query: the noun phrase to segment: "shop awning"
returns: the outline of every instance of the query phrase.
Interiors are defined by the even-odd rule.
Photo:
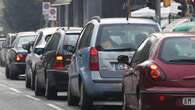
[[[73,1],[71,0],[55,0],[52,4],[52,6],[57,6],[64,5],[68,5]]]

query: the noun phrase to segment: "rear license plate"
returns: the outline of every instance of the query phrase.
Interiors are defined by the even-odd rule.
[[[187,98],[183,98],[182,102],[184,106],[185,105],[189,105],[187,106],[191,105],[195,105],[195,98],[189,98],[191,97]]]
[[[112,64],[112,69],[113,71],[120,70],[124,70],[125,68],[125,64],[113,63]]]

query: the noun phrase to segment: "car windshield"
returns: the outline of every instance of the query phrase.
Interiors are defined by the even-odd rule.
[[[75,46],[77,42],[79,36],[79,32],[77,35],[77,33],[73,34],[68,33],[67,35],[66,33],[65,42],[64,44],[66,45],[70,45]]]
[[[178,37],[174,38],[166,38],[163,43],[161,47],[160,58],[165,61],[169,63],[195,63],[195,38],[189,37]]]
[[[18,40],[16,44],[16,47],[21,48],[22,46],[22,45],[34,40],[35,36],[21,36]]]
[[[148,34],[155,32],[159,32],[159,30],[157,26],[156,25],[138,24],[114,24],[110,25],[103,25],[101,28],[98,38],[98,42],[97,46],[102,50],[122,50],[126,49],[131,50],[136,50],[143,41],[147,38]]]

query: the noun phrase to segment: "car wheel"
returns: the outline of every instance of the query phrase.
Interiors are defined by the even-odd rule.
[[[9,68],[9,75],[10,79],[14,80],[18,79],[18,76],[13,73],[12,68],[7,67]]]
[[[35,90],[35,74],[34,76],[31,68],[30,68],[29,72],[30,76],[30,78],[31,84],[30,82],[31,85],[30,86],[32,90]]]
[[[30,87],[31,83],[30,85],[31,80],[30,82],[29,72],[29,68],[26,68],[25,72],[26,76],[25,81],[26,88],[30,88]]]
[[[71,91],[71,86],[70,88],[71,85],[69,80],[68,87],[67,100],[69,106],[74,106],[78,105],[79,102],[79,98],[73,95]]]
[[[6,66],[5,71],[5,75],[7,79],[11,78],[9,76],[9,70],[8,66]]]
[[[90,99],[86,92],[84,87],[83,83],[81,83],[80,90],[80,96],[81,94],[80,99],[80,106],[81,110],[90,110],[92,106],[93,102],[92,103],[91,97]]]
[[[41,88],[39,83],[38,80],[38,75],[35,75],[35,91],[34,89],[35,96],[44,96],[45,92],[43,88]]]
[[[46,90],[45,95],[47,99],[55,99],[57,96],[57,92],[55,87],[51,87],[49,84],[49,79],[47,77],[46,82]]]

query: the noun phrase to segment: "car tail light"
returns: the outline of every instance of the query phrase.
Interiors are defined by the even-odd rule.
[[[53,64],[53,69],[62,70],[65,68],[64,61],[64,57],[61,55],[56,55],[55,60],[55,64]]]
[[[165,80],[165,75],[158,66],[159,65],[154,64],[150,64],[152,65],[149,65],[149,76],[154,80]]]
[[[25,60],[25,56],[21,54],[17,54],[15,58],[15,59],[17,62],[24,61]]]
[[[98,50],[96,48],[92,48],[90,49],[89,58],[89,69],[92,71],[98,71],[99,69],[99,63],[98,54]]]

